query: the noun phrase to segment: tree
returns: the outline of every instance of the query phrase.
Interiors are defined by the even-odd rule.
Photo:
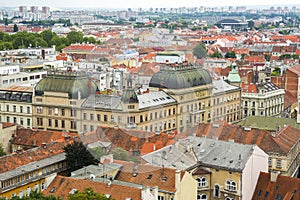
[[[215,58],[223,58],[222,54],[219,52],[214,52],[214,53],[210,55],[210,57]]]
[[[232,52],[228,52],[225,54],[225,58],[236,58],[236,55],[234,51],[230,51]]]
[[[204,45],[203,44],[199,44],[195,47],[194,47],[193,51],[193,55],[195,55],[198,59],[205,58],[207,55],[207,51]]]
[[[14,23],[13,32],[18,32],[18,26],[15,24]]]
[[[71,144],[69,144],[63,148],[66,154],[66,162],[69,173],[75,170],[82,168],[83,166],[87,166],[91,164],[95,164],[95,160],[91,153],[89,152],[83,144],[82,142],[75,141]]]
[[[78,192],[77,190],[74,194],[70,194],[68,200],[113,200],[109,197],[107,197],[103,194],[101,194],[94,192],[92,188],[87,188],[82,192]]]
[[[50,42],[54,36],[55,36],[57,35],[50,30],[44,30],[46,31],[42,31],[40,35],[41,35],[42,39],[48,44],[49,48],[51,44],[50,43]]]
[[[1,157],[5,155],[6,155],[6,153],[3,148],[1,143],[0,146],[0,155]]]
[[[83,41],[83,33],[74,31],[72,31],[68,33],[67,36],[68,39],[70,44],[78,43],[82,43]]]
[[[33,191],[28,195],[30,196],[23,196],[22,198],[18,196],[15,196],[10,199],[13,200],[62,200],[61,198],[53,196],[54,195],[47,196],[43,196],[45,195],[41,192],[37,191]]]

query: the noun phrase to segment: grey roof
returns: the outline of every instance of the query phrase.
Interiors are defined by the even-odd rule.
[[[40,169],[41,169],[54,163],[57,163],[66,159],[66,154],[64,153],[60,153],[62,154],[55,155],[38,161],[32,162],[14,169],[0,174],[0,180],[4,180],[24,174],[30,172]]]
[[[83,108],[94,108],[112,110],[122,110],[121,102],[121,98],[120,96],[116,96],[97,94],[92,94],[94,95],[90,95],[82,105]]]
[[[219,79],[221,80],[213,80],[213,87],[214,85],[213,94],[215,94],[222,93],[234,90],[239,90],[240,88],[236,86],[231,85],[224,81],[225,80]]]
[[[254,145],[249,145],[227,141],[222,141],[214,139],[211,139],[203,137],[193,137],[191,136],[181,142],[184,146],[190,145],[193,147],[193,151],[199,161],[202,165],[207,166],[227,169],[233,171],[241,171],[244,169],[245,165],[252,154],[254,149]]]
[[[244,169],[245,165],[252,154],[254,145],[248,145],[227,141],[223,141],[201,137],[196,137],[190,136],[184,139],[179,139],[176,144],[167,146],[161,149],[146,155],[142,156],[145,161],[153,165],[160,166],[164,165],[166,167],[181,169],[186,169],[192,166],[198,162],[202,165],[218,169],[221,168],[227,169],[231,171],[241,171]]]
[[[183,170],[188,168],[196,164],[197,162],[196,158],[189,152],[185,152],[185,147],[181,146],[178,142],[176,145],[170,145],[153,152],[150,153],[143,156],[142,157],[146,162],[152,165],[162,167],[162,165],[165,167],[169,168],[173,168]]]
[[[174,99],[163,91],[156,91],[158,92],[153,92],[142,94],[137,96],[139,101],[139,109],[150,108],[154,106],[158,106],[163,105],[170,103],[176,103],[176,100]]]
[[[89,176],[92,174],[96,176],[94,177],[99,177],[113,170],[119,169],[123,166],[122,165],[114,163],[108,163],[104,164],[99,164],[98,166],[96,165],[90,165],[82,168],[75,171],[71,172],[71,177],[82,177]]]

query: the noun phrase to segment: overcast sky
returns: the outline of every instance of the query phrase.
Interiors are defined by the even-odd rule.
[[[296,7],[300,7],[300,0],[0,0],[0,7],[17,7],[22,5],[27,6],[49,6],[53,8],[64,8],[68,7],[85,8],[140,8],[138,7],[145,8],[156,7],[160,8],[164,7],[168,8],[173,7],[173,8],[180,7],[201,7],[199,6],[212,7],[222,6],[224,7],[231,6],[264,5],[276,6],[281,5],[285,5],[291,7],[293,3],[299,5]]]

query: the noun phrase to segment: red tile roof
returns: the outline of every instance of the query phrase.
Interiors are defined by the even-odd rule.
[[[222,122],[214,122],[214,124],[202,124],[198,126],[188,130],[182,134],[177,136],[183,137],[187,135],[192,135],[192,133],[196,133],[196,135],[200,137],[205,136],[209,138],[213,138],[216,137],[220,140],[224,140],[226,141],[230,140],[234,140],[234,142],[245,144],[255,144],[267,153],[277,153],[281,155],[286,155],[288,151],[292,148],[292,145],[296,143],[298,138],[300,138],[300,130],[288,126],[282,129],[274,138],[271,133],[271,132],[254,128],[251,128],[251,130],[246,130],[242,127],[225,122],[221,121]],[[218,127],[213,125],[218,123]],[[291,134],[288,132],[291,131]]]
[[[300,199],[300,179],[286,176],[278,175],[276,181],[272,182],[271,179],[271,175],[270,173],[260,172],[260,175],[254,192],[252,198],[254,200],[264,200],[285,199]]]
[[[299,64],[297,65],[296,65],[292,67],[287,68],[287,70],[289,70],[294,73],[300,75],[300,64]]]
[[[257,85],[255,84],[250,84],[242,83],[241,86],[242,92],[247,93],[258,93]]]
[[[37,130],[21,128],[15,131],[14,136],[12,140],[12,144],[26,146],[33,147],[42,146],[43,143],[47,143],[46,144],[57,141],[58,142],[62,142],[70,138],[70,137],[74,137],[78,135],[74,133],[63,132],[59,132],[44,130]]]
[[[72,139],[67,141],[59,143],[55,142],[48,144],[44,147],[38,147],[33,149],[29,149],[29,150],[16,153],[7,155],[7,156],[0,157],[0,164],[1,162],[0,169],[0,173],[6,172],[21,166],[29,163],[47,158],[64,152],[63,147],[64,149],[64,146],[73,142],[74,140]]]
[[[121,170],[116,178],[116,180],[124,181],[139,184],[146,186],[153,187],[158,186],[159,191],[160,190],[164,190],[170,192],[176,192],[175,183],[175,181],[176,169],[158,167],[144,164],[137,164],[130,162],[115,160],[113,162],[123,165],[122,170]],[[136,175],[132,174],[136,173]],[[162,178],[166,178],[165,180]]]
[[[70,177],[56,176],[55,178],[49,186],[43,193],[44,195],[48,196],[52,195],[64,199],[68,199],[70,191],[74,189],[78,190],[79,192],[83,192],[85,188],[92,188],[94,192],[102,194],[109,194],[112,199],[121,200],[125,200],[126,198],[130,198],[133,200],[142,200],[141,195],[142,197],[141,190],[141,189],[128,186],[118,185],[113,183],[109,186],[108,187],[107,183],[100,182],[96,182],[91,180],[79,179],[72,178]],[[51,188],[52,190],[54,192],[51,192]]]
[[[95,132],[87,133],[83,136],[82,135],[82,140],[86,143],[92,143],[98,141],[109,142],[113,143],[114,147],[120,147],[127,151],[140,150],[141,154],[149,153],[150,147],[155,145],[157,150],[169,144],[174,142],[172,137],[168,137],[171,135],[162,133],[160,135],[156,135],[154,132],[150,132],[135,130],[131,130],[127,131],[126,129],[106,127],[99,127]],[[131,139],[134,137],[134,140]]]

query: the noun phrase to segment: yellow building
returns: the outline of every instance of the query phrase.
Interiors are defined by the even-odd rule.
[[[1,163],[0,174],[0,197],[8,198],[9,199],[15,196],[22,197],[29,194],[32,190],[42,191],[47,188],[51,181],[53,177],[58,173],[62,172],[66,170],[65,155],[62,151],[64,144],[51,144],[49,145],[22,152],[22,150],[17,151],[15,154],[11,154],[7,156],[0,158]]]
[[[53,71],[48,73],[47,77],[41,80],[35,87],[35,94],[32,105],[33,109],[33,127],[41,129],[55,130],[59,130],[61,131],[66,130],[72,132],[77,132],[79,124],[78,123],[81,119],[81,105],[87,97],[97,91],[97,87],[86,75],[82,73],[72,72],[63,72]]]
[[[185,65],[177,66],[168,65],[164,67],[152,77],[149,86],[151,90],[133,89],[132,82],[128,82],[127,88],[123,90],[121,95],[108,95],[98,94],[96,85],[82,74],[71,73],[67,72],[50,72],[48,76],[38,83],[35,88],[35,95],[33,99],[33,127],[43,129],[64,131],[70,131],[82,133],[93,131],[99,126],[117,127],[155,132],[181,132],[199,124],[223,119],[229,122],[235,122],[240,120],[240,91],[238,87],[228,85],[223,81],[219,81],[213,82],[209,72],[199,67]]]

